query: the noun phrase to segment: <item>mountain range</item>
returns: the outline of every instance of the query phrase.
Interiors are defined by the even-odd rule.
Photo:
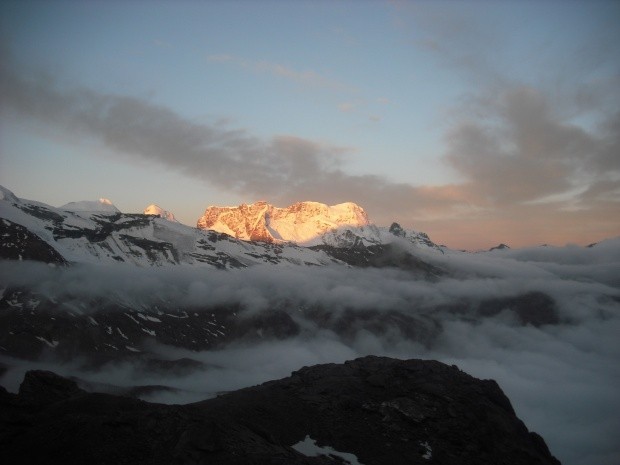
[[[389,228],[381,228],[371,224],[362,208],[352,203],[331,207],[314,202],[302,202],[281,210],[263,202],[235,207],[209,207],[195,229],[176,222],[172,214],[152,204],[142,214],[122,213],[108,200],[73,202],[57,208],[39,202],[21,199],[5,188],[0,188],[0,258],[29,262],[39,262],[76,269],[86,266],[110,266],[121,275],[136,267],[166,270],[178,268],[181,274],[192,270],[240,270],[256,267],[260,274],[263,267],[302,269],[310,267],[351,268],[402,268],[413,276],[431,279],[444,273],[442,269],[417,257],[412,250],[421,249],[440,254],[445,253],[423,233],[402,230],[396,223]],[[183,306],[163,298],[156,301],[128,296],[116,290],[113,296],[63,295],[60,302],[30,288],[3,286],[0,308],[20,310],[1,313],[0,318],[7,328],[20,327],[20,331],[0,333],[0,346],[12,354],[33,359],[49,348],[58,356],[68,359],[79,353],[98,359],[104,352],[113,357],[142,354],[145,335],[161,343],[196,349],[210,348],[247,337],[296,334],[300,328],[278,304],[264,315],[239,320],[229,305],[222,307],[206,303],[209,312],[195,311],[195,305]],[[303,310],[321,315],[325,309],[313,308]],[[379,315],[367,314],[369,320],[378,319]],[[405,318],[410,326],[415,326],[415,320]],[[50,313],[56,314],[50,325]],[[205,229],[208,224],[217,229]]]
[[[360,291],[336,300],[337,311],[323,303],[303,304],[292,288],[269,295],[267,289],[275,285],[270,276],[284,284],[292,278],[302,281],[333,275],[336,284],[343,275],[355,280],[355,270],[385,270],[383,277],[400,269],[412,283],[458,278],[463,273],[452,266],[449,258],[463,253],[435,245],[424,233],[405,230],[395,223],[388,227],[372,225],[363,209],[352,202],[329,207],[315,202],[301,202],[282,209],[263,202],[235,207],[209,207],[195,228],[175,222],[171,213],[152,205],[142,213],[121,213],[110,201],[76,202],[57,208],[35,201],[21,199],[5,188],[0,188],[0,258],[6,259],[0,299],[0,323],[10,330],[0,333],[0,347],[8,354],[33,359],[50,350],[58,357],[69,360],[78,354],[94,365],[108,359],[144,357],[149,364],[153,356],[149,341],[194,350],[208,350],[241,341],[291,337],[307,331],[307,322],[343,336],[364,329],[376,334],[388,334],[394,330],[417,342],[430,345],[440,332],[445,314],[464,318],[495,315],[508,308],[520,323],[536,326],[559,323],[556,301],[542,290],[525,290],[514,295],[467,298],[439,306],[398,300],[385,311],[377,309],[391,300],[382,288],[377,290],[380,305],[362,303],[363,311],[353,311]],[[246,297],[242,290],[249,279],[266,283]],[[262,312],[244,311],[258,302],[262,302]],[[228,270],[229,274],[208,274],[210,270]],[[55,271],[36,263],[61,267]],[[238,279],[238,289],[227,287]],[[510,249],[504,248],[487,253],[496,254]],[[235,270],[249,270],[243,274],[231,274]],[[190,299],[196,293],[203,297]]]
[[[240,423],[223,414],[230,406],[224,400],[217,421],[200,433],[207,443],[194,442],[193,418],[202,418],[206,409],[155,407],[134,398],[171,403],[197,402],[228,391],[287,375],[304,364],[347,360],[361,355],[380,354],[406,358],[422,355],[458,360],[462,353],[481,357],[506,382],[513,370],[523,376],[512,384],[512,393],[539,381],[541,371],[527,369],[566,342],[571,360],[586,360],[589,368],[594,362],[588,342],[579,357],[573,357],[574,328],[584,325],[594,334],[612,332],[620,300],[618,274],[620,239],[610,239],[584,247],[513,249],[503,244],[486,252],[468,253],[437,245],[425,233],[403,229],[397,222],[385,227],[373,224],[361,206],[351,203],[330,206],[315,202],[301,202],[281,208],[262,202],[225,207],[209,206],[194,228],[177,222],[171,212],[152,204],[139,213],[122,213],[108,199],[74,202],[58,207],[20,198],[0,187],[0,378],[13,393],[28,369],[52,369],[71,379],[65,380],[39,371],[28,375],[18,395],[0,392],[0,402],[10,413],[0,417],[4,425],[20,424],[20,438],[12,450],[17,456],[39,431],[87,428],[117,420],[99,412],[78,425],[71,412],[107,405],[117,415],[128,405],[134,410],[118,424],[142,423],[151,415],[180,415],[174,439],[181,458],[218,454],[223,463],[235,463],[236,439],[257,454],[282,454],[286,463],[355,463],[382,463],[371,441],[348,441],[343,423],[333,423],[332,439],[304,427],[287,430],[261,420],[261,389],[229,399],[244,399],[253,415]],[[298,410],[302,416],[314,408],[344,416],[357,411],[349,429],[364,430],[366,418],[391,420],[370,427],[396,441],[415,433],[417,440],[397,450],[417,458],[406,463],[457,463],[458,447],[467,448],[464,433],[452,434],[448,425],[458,426],[458,401],[439,384],[454,377],[433,363],[415,373],[424,373],[422,393],[409,396],[382,385],[409,370],[384,358],[337,368],[321,368],[273,385],[265,391],[282,400],[264,415],[277,417]],[[517,427],[527,457],[547,457],[540,463],[554,463],[542,441]],[[332,392],[325,386],[354,374],[356,397],[347,404],[338,389]],[[422,437],[428,423],[414,412],[438,408],[437,426],[429,440]],[[330,457],[330,452],[315,458],[297,455],[291,445],[315,451],[329,445],[344,453]],[[471,455],[491,453],[482,437],[476,437]],[[544,365],[556,379],[569,364],[553,362]],[[133,442],[151,443],[140,433],[122,444],[128,455]],[[367,404],[357,402],[366,395],[378,396],[378,389],[390,395]],[[529,414],[556,396],[550,389]],[[84,451],[77,442],[63,442],[69,451]],[[383,364],[395,372],[375,377]],[[490,390],[491,403],[504,396]],[[447,379],[435,379],[432,373],[446,373]],[[477,429],[492,420],[480,417]],[[514,420],[495,418],[504,426]],[[39,443],[43,450],[56,442]],[[107,451],[113,443],[98,444]],[[466,403],[465,411],[479,408]]]
[[[439,249],[424,233],[403,230],[396,222],[391,228],[381,228],[371,224],[362,208],[352,203],[329,206],[314,202],[301,202],[286,208],[277,208],[264,202],[234,207],[209,207],[194,228],[177,223],[173,214],[155,205],[150,205],[141,213],[122,213],[108,200],[72,202],[57,208],[39,202],[20,199],[7,189],[0,187],[0,214],[5,232],[3,251],[7,258],[34,259],[32,243],[37,242],[51,256],[61,255],[63,261],[76,263],[91,262],[103,263],[120,262],[141,266],[186,265],[222,268],[240,268],[262,263],[301,265],[325,265],[335,263],[369,263],[385,253],[385,249],[400,238],[418,246]],[[21,228],[27,228],[29,237],[11,245],[9,238]],[[354,253],[342,253],[344,249],[352,249]]]

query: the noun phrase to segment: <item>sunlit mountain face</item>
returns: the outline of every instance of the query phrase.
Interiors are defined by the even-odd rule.
[[[219,393],[290,375],[301,366],[349,360],[364,355],[433,359],[455,365],[476,377],[496,379],[527,426],[542,434],[554,454],[568,463],[583,457],[613,456],[616,445],[597,425],[618,425],[617,381],[619,374],[617,336],[620,326],[620,239],[611,239],[586,247],[542,247],[515,249],[502,245],[481,253],[460,252],[435,244],[426,234],[401,228],[397,223],[379,227],[354,203],[331,206],[307,201],[281,209],[264,202],[236,207],[209,207],[196,228],[185,226],[152,208],[145,214],[121,213],[110,201],[76,202],[57,208],[39,202],[21,199],[3,187],[0,203],[1,260],[0,341],[3,386],[15,393],[27,369],[46,369],[76,379],[81,389],[136,396],[152,402],[185,403],[211,398]],[[589,427],[570,421],[577,414]]]
[[[620,465],[620,149],[620,4],[617,0],[520,2],[343,1],[174,1],[140,2],[0,0],[0,186],[0,246],[0,398],[0,456],[5,463],[318,464],[532,465],[550,463]]]

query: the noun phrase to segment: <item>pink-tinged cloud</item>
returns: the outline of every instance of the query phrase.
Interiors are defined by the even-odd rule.
[[[404,226],[428,232],[434,240],[459,248],[487,248],[500,242],[522,245],[571,242],[588,243],[620,234],[620,157],[619,117],[616,113],[606,120],[602,130],[586,130],[558,117],[544,95],[529,87],[510,87],[479,108],[485,118],[457,122],[446,134],[446,161],[465,179],[461,183],[439,186],[398,183],[377,175],[354,175],[347,173],[340,156],[345,149],[292,136],[277,136],[265,141],[243,130],[231,130],[220,125],[199,124],[185,119],[169,109],[139,98],[105,94],[86,89],[62,89],[48,79],[32,75],[27,79],[4,62],[1,68],[0,85],[5,111],[21,117],[38,120],[62,130],[95,138],[109,148],[125,155],[153,162],[203,181],[223,190],[243,195],[250,201],[261,198],[280,206],[304,200],[314,200],[330,204],[353,201],[363,206],[375,223],[386,225],[395,220]],[[301,74],[266,65],[268,72],[281,73],[291,79],[305,79]],[[227,61],[226,55],[215,60]]]
[[[254,61],[226,54],[216,54],[207,56],[207,62],[232,64],[249,71],[260,74],[268,74],[279,78],[283,78],[305,86],[324,88],[336,91],[351,92],[357,92],[356,88],[340,81],[312,70],[297,70],[287,65],[265,61]]]

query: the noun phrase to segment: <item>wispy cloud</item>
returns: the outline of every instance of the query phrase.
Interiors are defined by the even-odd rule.
[[[248,132],[220,124],[200,124],[184,118],[170,109],[142,98],[105,94],[88,89],[62,86],[45,76],[20,69],[10,60],[3,60],[0,69],[0,85],[5,113],[39,121],[77,137],[84,136],[96,138],[113,151],[157,163],[225,190],[253,198],[264,198],[281,205],[309,199],[332,204],[344,201],[354,201],[364,206],[376,223],[385,224],[395,221],[429,232],[437,241],[451,243],[456,240],[463,247],[481,247],[480,231],[485,231],[484,247],[507,241],[513,245],[572,240],[588,243],[618,234],[620,221],[616,214],[620,200],[620,160],[619,113],[601,114],[601,123],[592,129],[579,126],[564,117],[549,94],[531,86],[511,85],[483,89],[454,112],[453,124],[446,132],[446,161],[462,176],[463,182],[439,186],[398,183],[376,174],[356,175],[348,173],[342,157],[349,149],[290,135],[261,139]],[[227,55],[210,56],[213,62],[229,62],[307,85],[332,85],[330,81],[313,72],[303,73],[273,64],[249,63]]]
[[[356,108],[356,104],[352,102],[343,102],[339,104],[338,105],[338,110],[341,112],[345,113],[354,111]]]
[[[268,74],[275,77],[286,79],[304,86],[323,88],[336,91],[353,92],[358,91],[355,87],[344,83],[338,80],[312,70],[298,70],[283,64],[266,61],[254,61],[231,55],[225,54],[207,55],[207,61],[213,63],[220,63],[231,64],[252,72],[262,74]]]
[[[620,35],[608,17],[593,15],[588,25],[592,33],[574,48],[563,49],[560,53],[551,46],[530,50],[529,58],[535,57],[541,67],[528,74],[513,74],[514,66],[504,52],[515,49],[510,37],[488,21],[484,22],[459,5],[434,4],[421,6],[410,2],[393,2],[396,26],[414,47],[435,56],[452,75],[459,76],[467,86],[467,91],[451,108],[444,135],[446,149],[444,159],[464,180],[457,188],[459,197],[468,200],[477,212],[473,221],[484,224],[486,233],[507,229],[511,217],[514,230],[510,236],[529,235],[532,239],[554,230],[558,241],[562,227],[569,227],[579,237],[584,223],[612,234],[620,233],[620,222],[605,216],[620,206],[620,103],[619,94],[613,90],[620,75],[620,62],[608,45],[620,39]],[[476,225],[466,226],[467,220],[454,225],[464,234],[472,234]],[[536,65],[528,62],[516,70]]]

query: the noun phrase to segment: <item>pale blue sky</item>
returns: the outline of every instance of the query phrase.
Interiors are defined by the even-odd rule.
[[[59,205],[68,201],[109,197],[122,211],[138,211],[155,202],[192,226],[208,205],[247,203],[263,198],[279,204],[312,198],[329,203],[358,201],[380,225],[395,220],[457,247],[487,246],[513,235],[513,242],[594,241],[620,232],[608,213],[619,201],[617,155],[619,7],[617,2],[556,1],[542,2],[410,2],[355,1],[332,2],[324,1],[203,1],[199,2],[41,1],[3,2],[0,8],[0,36],[8,77],[3,91],[10,97],[24,88],[33,99],[58,105],[58,115],[18,98],[8,98],[1,117],[0,183],[20,196]],[[105,112],[125,96],[140,108],[127,114],[122,128],[115,127]],[[558,228],[571,230],[564,236],[553,235],[543,205],[557,215]],[[224,135],[234,140],[215,156],[204,144],[219,146]],[[108,135],[122,132],[132,143],[116,144]],[[526,217],[534,222],[516,235],[513,221],[521,225]],[[175,128],[151,130],[160,117]],[[481,225],[490,237],[481,240],[475,224]],[[138,128],[162,138],[158,143],[133,127]],[[80,126],[92,113],[100,120]],[[285,148],[272,142],[286,135]],[[521,190],[519,176],[532,180]],[[543,200],[560,195],[561,203]],[[234,173],[235,181],[226,182],[227,173]],[[596,199],[584,193],[596,190]]]

